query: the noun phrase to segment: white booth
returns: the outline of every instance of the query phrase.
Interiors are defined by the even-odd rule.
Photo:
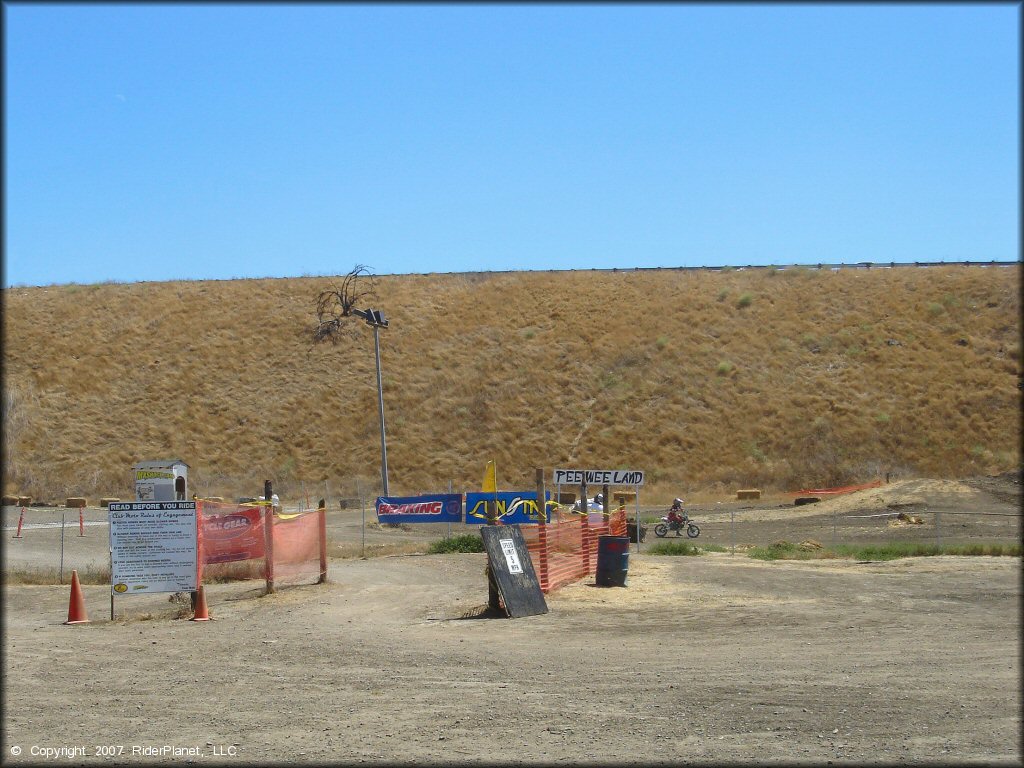
[[[187,477],[188,465],[180,459],[169,459],[165,460],[141,461],[133,465],[135,492],[137,501],[171,501],[188,499]]]

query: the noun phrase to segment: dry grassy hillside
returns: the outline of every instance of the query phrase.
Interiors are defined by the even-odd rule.
[[[488,458],[496,459],[501,487],[529,485],[534,465],[645,469],[649,501],[697,491],[725,492],[745,485],[784,489],[870,479],[886,471],[949,477],[1017,468],[1021,435],[1019,267],[950,266],[924,269],[580,272],[391,276],[379,278],[377,303],[392,321],[381,336],[391,493],[475,488]],[[257,493],[266,477],[284,490],[306,485],[345,494],[357,475],[369,483],[379,479],[379,446],[372,331],[354,319],[354,334],[335,346],[311,345],[315,295],[334,279],[303,278],[11,288],[4,291],[4,489],[43,498],[129,494],[130,465],[140,459],[181,457],[192,466],[191,489],[209,494]]]

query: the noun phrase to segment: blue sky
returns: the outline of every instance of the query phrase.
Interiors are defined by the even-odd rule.
[[[4,285],[339,275],[362,263],[378,274],[490,270],[616,268],[877,261],[1019,259],[1020,5],[745,5],[381,5],[6,4],[5,20],[5,192]]]

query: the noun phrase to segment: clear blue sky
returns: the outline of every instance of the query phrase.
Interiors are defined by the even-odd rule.
[[[516,269],[578,269],[877,261],[1012,260],[1020,257],[1020,5],[685,5],[83,5],[6,3],[5,20],[5,208],[4,285],[344,274],[358,262],[379,274]]]

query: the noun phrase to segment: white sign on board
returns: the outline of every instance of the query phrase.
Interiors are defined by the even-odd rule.
[[[644,472],[633,470],[591,470],[569,469],[554,469],[553,482],[557,485],[580,485],[585,483],[589,486],[600,486],[604,485],[621,486],[641,486],[644,482]]]
[[[111,587],[113,593],[119,595],[144,593],[195,591],[198,587],[198,552],[196,503],[192,501],[165,501],[161,502],[111,502],[108,507],[111,562]]]
[[[520,574],[524,572],[515,549],[515,545],[513,539],[498,539],[509,567],[509,572],[513,574]]]

